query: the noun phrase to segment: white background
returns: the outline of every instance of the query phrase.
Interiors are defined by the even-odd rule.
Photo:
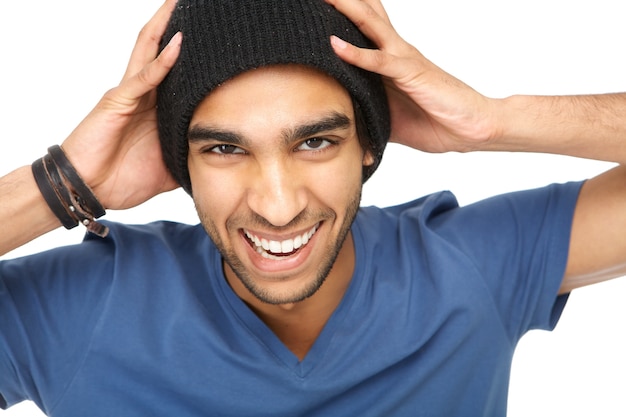
[[[447,0],[429,1],[387,0],[385,4],[399,32],[435,63],[488,96],[503,97],[513,94],[572,94],[626,91],[625,26],[620,2],[612,0],[527,0],[523,2],[487,0]],[[20,2],[4,2],[0,14],[3,43],[0,52],[1,129],[0,176],[43,155],[49,145],[61,142],[107,89],[118,83],[139,29],[158,7],[160,0],[56,1],[36,0]],[[626,368],[624,330],[626,282],[622,279],[575,291],[555,332],[532,332],[521,341],[514,362],[509,401],[509,416],[607,416],[626,415],[626,401],[624,397]],[[462,205],[496,193],[586,178],[609,168],[610,164],[546,155],[512,154],[428,155],[390,145],[381,167],[364,189],[364,204],[388,205],[443,189],[453,190]],[[197,223],[191,202],[183,192],[177,191],[158,197],[141,207],[124,212],[108,212],[107,219],[136,222],[166,219]],[[80,241],[83,231],[76,229],[70,232],[61,229],[7,255],[13,257],[61,244]],[[41,415],[33,405],[26,402],[0,414],[4,417]]]

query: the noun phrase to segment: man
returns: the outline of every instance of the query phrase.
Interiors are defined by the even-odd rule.
[[[188,162],[190,182],[186,184],[183,165],[172,168],[179,181],[193,196],[204,225],[226,261],[223,265],[226,281],[216,280],[226,298],[251,326],[259,317],[273,333],[260,335],[273,353],[285,360],[292,361],[285,347],[300,361],[290,364],[297,367],[300,378],[314,371],[315,357],[325,350],[317,349],[332,331],[343,329],[336,323],[347,314],[346,300],[359,299],[345,296],[359,288],[352,277],[370,276],[363,269],[363,262],[356,262],[353,247],[360,245],[348,230],[362,175],[367,176],[367,168],[376,164],[379,154],[360,141],[364,135],[357,133],[358,119],[352,107],[353,100],[325,75],[307,68],[280,65],[253,70],[231,79],[213,92],[196,107],[190,120]],[[366,69],[376,70],[393,81],[388,86],[392,117],[393,139],[417,148],[431,151],[488,149],[556,152],[623,162],[622,147],[613,131],[623,128],[605,111],[594,112],[595,116],[604,117],[612,132],[594,131],[592,136],[603,143],[584,144],[577,136],[588,128],[582,117],[588,113],[585,102],[619,111],[622,98],[616,95],[608,106],[601,97],[582,98],[574,107],[568,99],[513,98],[502,106],[477,94],[436,68],[398,38],[389,26],[382,8],[378,3],[343,2],[334,5],[354,20],[381,50],[357,50],[333,37],[334,50],[344,59]],[[160,166],[160,155],[149,158],[155,150],[154,142],[137,152],[144,162],[140,167],[151,175],[133,173],[124,179],[124,170],[117,170],[114,175],[96,174],[98,159],[111,154],[111,146],[105,146],[107,140],[122,148],[128,145],[97,126],[105,118],[107,128],[113,130],[120,115],[112,117],[107,107],[124,101],[132,107],[140,103],[128,96],[141,97],[160,81],[176,58],[180,37],[176,35],[157,61],[148,65],[140,77],[133,77],[154,55],[154,45],[148,40],[163,29],[164,16],[173,7],[170,3],[157,15],[139,43],[122,86],[108,95],[99,107],[64,144],[64,149],[80,173],[106,207],[121,208],[133,205],[157,192],[172,188],[174,184],[162,168],[156,177],[145,161],[153,161]],[[584,185],[576,208],[566,280],[556,282],[554,276],[558,270],[540,274],[550,278],[546,292],[528,293],[540,298],[554,298],[559,283],[562,293],[597,279],[621,274],[623,241],[611,238],[607,231],[623,230],[623,173],[621,168]],[[10,175],[3,190],[16,204],[5,208],[14,221],[7,225],[4,246],[9,249],[15,245],[58,224],[37,193],[23,193],[24,189],[36,191],[31,177],[18,170],[17,174]],[[468,240],[458,241],[452,225],[460,226],[470,213],[478,218],[468,230],[480,235],[485,224],[479,219],[482,209],[495,207],[487,205],[456,215],[431,216],[420,220],[434,222],[436,232],[464,254],[473,257],[480,255],[475,249],[494,249],[485,243],[481,248],[466,247]],[[569,222],[578,186],[572,185],[558,189],[552,196],[560,204],[559,216],[544,218],[568,224],[546,224],[557,232],[554,243],[549,233],[538,241],[556,245],[555,255],[565,262]],[[480,412],[497,413],[503,410],[502,390],[491,402],[486,397],[450,403],[448,395],[458,399],[459,390],[476,381],[467,381],[440,398],[421,399],[420,404],[438,404],[442,413]],[[351,397],[336,386],[325,394],[312,385],[308,394],[312,401],[327,400],[309,407],[341,407],[342,398],[353,400],[343,410],[358,410],[361,406],[374,413],[383,413],[384,407],[407,406],[406,402],[391,404],[381,401],[370,404],[366,395]],[[416,350],[406,357],[423,353],[420,338],[450,331],[462,339],[466,334],[455,328],[467,320],[473,324],[472,310],[455,318],[431,312],[416,341],[407,336],[406,343]],[[347,368],[357,372],[390,372],[404,347],[376,342],[370,345],[382,350],[378,359],[389,364],[369,363]],[[111,345],[90,366],[115,353],[112,363],[119,372],[129,371],[127,388],[137,395],[142,407],[153,406],[150,395],[160,391],[140,390],[133,386],[133,366],[118,363],[124,356]],[[569,127],[551,127],[554,118],[549,109],[556,105],[576,115]],[[363,317],[368,329],[351,328],[367,346],[365,337],[380,337],[380,324],[374,318]],[[225,354],[223,365],[234,358],[256,358],[245,346],[234,343],[235,355],[223,351],[223,347],[216,346],[214,351]],[[524,198],[513,197],[513,207],[536,208],[535,203],[547,207],[545,198],[530,194]],[[445,296],[479,296],[474,285],[458,281],[459,287],[434,287],[454,291]],[[453,212],[453,202],[444,196],[437,196],[438,202],[429,201],[422,207]],[[113,260],[94,266],[79,258],[80,268],[105,275]],[[179,323],[165,321],[163,329],[173,331],[171,341],[181,340]],[[278,407],[290,407],[290,398],[299,407],[308,407],[301,399],[284,394]],[[446,97],[453,97],[465,113],[451,114]],[[96,323],[104,306],[96,305],[93,317],[81,317],[83,323]],[[451,376],[446,366],[429,363],[430,369],[442,372],[434,379]],[[376,211],[368,211],[364,218],[372,217],[374,227],[385,224]],[[399,303],[401,309],[422,307],[427,300],[420,299],[410,303]],[[385,379],[385,388],[408,381],[397,376]],[[9,284],[15,275],[15,264],[7,263],[5,271]],[[226,392],[237,392],[255,380],[246,379],[241,386],[227,386]],[[112,157],[104,164],[108,170],[115,170],[120,158]],[[387,252],[394,246],[387,246],[387,251],[369,253],[384,259],[395,254]],[[23,233],[21,219],[30,219],[30,235]],[[505,374],[488,377],[500,382],[506,381],[506,369],[498,369]],[[128,131],[129,124],[124,119],[117,124],[119,131]],[[145,316],[128,317],[129,322],[143,323]],[[78,344],[71,347],[79,352],[95,353]],[[528,113],[507,112],[523,104]],[[375,290],[372,295],[394,294],[393,288],[383,291]],[[91,385],[72,384],[72,389],[89,390]],[[599,228],[598,219],[611,221],[610,227]],[[196,289],[200,295],[207,289],[203,280]],[[126,156],[138,147],[129,146],[120,153]],[[43,393],[41,403],[52,411],[56,404],[47,404]],[[448,268],[449,264],[430,264],[436,270]],[[426,255],[428,263],[446,259]],[[136,364],[138,369],[155,369],[149,364]],[[97,149],[85,149],[85,136],[91,136],[89,146]],[[502,265],[494,260],[481,266],[488,267]],[[68,372],[76,371],[75,364],[68,360]],[[390,336],[398,323],[388,322]],[[425,125],[420,122],[426,114],[415,103],[419,104],[429,117]],[[130,186],[130,179],[141,181],[135,189]],[[381,377],[368,379],[361,375],[361,381],[381,381]],[[415,258],[407,254],[399,259],[412,262]],[[421,411],[413,404],[407,409],[417,414]],[[336,254],[338,260],[325,259],[325,254]],[[156,287],[154,295],[157,300],[164,296]],[[102,138],[93,139],[93,132],[102,132]],[[102,304],[105,300],[99,294],[93,299]],[[124,247],[124,239],[119,237],[115,244]],[[453,362],[455,355],[438,357]],[[44,224],[39,228],[31,219],[41,220]],[[51,393],[49,399],[61,399],[58,393]],[[349,346],[352,356],[360,345]],[[504,132],[497,131],[512,126],[518,129]],[[520,267],[529,259],[522,253]],[[249,310],[243,310],[239,300],[244,300]],[[419,391],[412,387],[408,391],[419,397]],[[182,343],[180,353],[192,347]],[[228,373],[228,367],[210,370]],[[607,275],[597,275],[600,270],[611,270]],[[148,246],[142,254],[147,256],[153,248]],[[184,245],[185,239],[175,238],[178,245]],[[203,334],[192,333],[185,336],[198,338]],[[445,318],[451,318],[450,323],[436,323]],[[555,142],[545,143],[545,136],[553,138]],[[523,117],[532,117],[533,125],[527,122]],[[259,384],[269,383],[260,375]],[[172,359],[168,354],[152,356]],[[34,211],[32,216],[25,212],[26,207]],[[131,141],[144,135],[130,135]],[[520,232],[520,238],[534,236]],[[423,234],[431,228],[424,223]],[[529,127],[528,132],[520,131],[519,127]],[[20,205],[19,197],[30,204]],[[355,386],[350,386],[351,395],[355,395]],[[249,407],[251,403],[244,401],[241,407]],[[416,68],[421,76],[413,79]],[[511,117],[522,118],[509,124]],[[175,315],[164,314],[164,318],[172,319]],[[479,117],[466,120],[466,114]],[[472,113],[475,108],[489,110]],[[511,139],[511,143],[503,143],[502,138]],[[284,389],[293,389],[292,385],[284,384]],[[403,393],[398,386],[393,394]],[[271,247],[280,242],[280,250]],[[370,333],[375,326],[379,327],[378,332]],[[97,286],[90,291],[107,289]],[[544,310],[550,303],[540,303]],[[188,251],[200,250],[193,245]],[[35,203],[26,201],[32,195]],[[146,337],[155,335],[146,330]],[[283,344],[276,344],[275,335]],[[22,192],[11,194],[13,188]],[[392,297],[384,302],[398,301]],[[129,356],[131,363],[138,358]],[[149,188],[146,179],[153,181]],[[118,114],[128,110],[125,106]],[[133,244],[128,249],[137,250]],[[462,355],[467,362],[467,352]]]

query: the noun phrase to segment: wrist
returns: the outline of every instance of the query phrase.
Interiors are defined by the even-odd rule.
[[[499,99],[490,99],[491,103],[491,117],[489,133],[489,137],[484,150],[491,151],[498,151],[521,152],[530,151],[528,137],[531,135],[528,129],[533,127],[533,120],[535,117],[528,96],[515,95]]]
[[[43,197],[50,209],[66,229],[70,229],[82,223],[89,231],[103,238],[108,232],[107,228],[94,221],[105,214],[105,210],[91,190],[83,180],[60,147],[56,145],[48,148],[48,154],[32,163],[32,172],[36,183]]]

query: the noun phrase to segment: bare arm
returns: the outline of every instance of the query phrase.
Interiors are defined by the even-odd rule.
[[[2,221],[0,237],[0,255],[8,252],[59,226],[60,223],[47,206],[34,180],[30,167],[26,166],[18,169],[0,179],[0,217]]]
[[[426,152],[513,151],[552,153],[619,163],[618,167],[588,181],[583,187],[575,210],[568,263],[561,291],[566,292],[578,287],[626,274],[626,153],[626,94],[554,97],[514,96],[504,99],[492,99],[482,95],[430,62],[415,48],[402,39],[393,28],[380,0],[326,0],[347,16],[377,45],[379,49],[359,49],[336,38],[331,39],[335,52],[347,62],[383,75],[390,103],[392,126],[391,140]]]
[[[514,96],[501,100],[492,100],[494,104],[493,138],[488,142],[480,146],[481,150],[504,150],[552,153],[626,164],[626,121],[624,117],[626,110],[626,93],[577,96]]]
[[[62,146],[68,158],[105,208],[112,209],[121,209],[133,207],[162,192],[176,188],[176,184],[167,171],[162,160],[156,124],[156,87],[166,75],[176,60],[180,48],[181,38],[180,34],[174,37],[168,46],[157,56],[159,42],[177,0],[167,0],[154,16],[144,27],[139,35],[126,72],[119,86],[107,92],[97,105],[64,142]],[[40,193],[29,166],[24,166],[0,178],[0,256],[61,225],[47,205]]]

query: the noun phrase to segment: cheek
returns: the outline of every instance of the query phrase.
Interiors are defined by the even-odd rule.
[[[223,224],[225,219],[234,210],[240,198],[237,192],[236,181],[230,176],[219,170],[214,170],[206,168],[198,169],[190,161],[189,166],[189,170],[193,193],[193,199],[197,209],[201,216],[209,216],[213,222],[218,225]]]
[[[335,161],[321,169],[317,169],[315,173],[310,176],[315,179],[316,194],[321,197],[328,206],[345,206],[346,202],[350,202],[354,200],[355,194],[359,194],[362,186],[362,160],[359,158],[349,158]]]

